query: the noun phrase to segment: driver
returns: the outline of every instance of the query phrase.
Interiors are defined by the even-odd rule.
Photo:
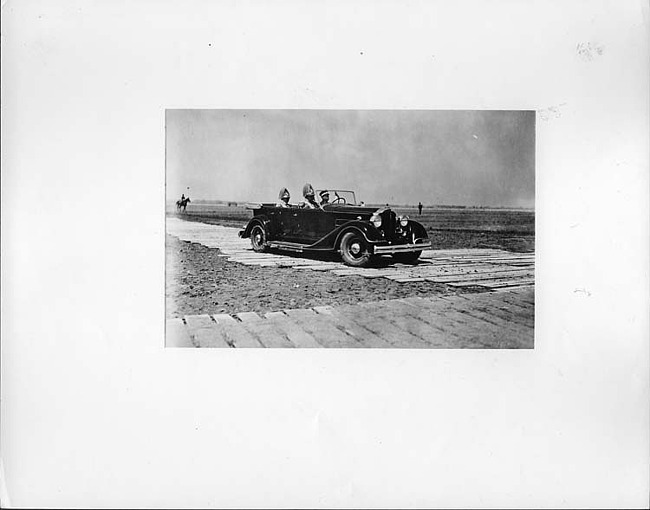
[[[324,190],[319,193],[321,200],[320,205],[321,207],[329,203],[329,192],[326,190]]]

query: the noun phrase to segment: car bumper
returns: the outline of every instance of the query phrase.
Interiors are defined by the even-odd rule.
[[[378,255],[386,254],[399,253],[419,251],[427,249],[430,249],[432,245],[430,241],[420,242],[422,243],[410,244],[386,245],[378,245],[374,246],[374,253]]]

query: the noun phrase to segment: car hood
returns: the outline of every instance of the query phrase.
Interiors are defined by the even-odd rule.
[[[343,205],[329,204],[324,206],[324,210],[335,213],[340,212],[340,213],[353,214],[364,216],[370,216],[374,213],[379,211],[380,212],[391,208],[387,207],[375,207],[361,206]]]

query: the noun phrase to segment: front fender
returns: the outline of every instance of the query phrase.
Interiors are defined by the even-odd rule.
[[[353,230],[362,234],[368,242],[372,243],[381,240],[381,235],[377,229],[369,223],[357,220],[352,220],[338,227],[309,247],[309,249],[320,250],[324,250],[339,249],[340,241],[344,233]]]
[[[354,220],[340,226],[337,230],[334,245],[334,249],[339,249],[341,240],[344,234],[350,231],[356,231],[362,234],[367,242],[372,243],[381,241],[383,239],[380,231],[373,225],[367,222]]]
[[[428,235],[426,230],[424,226],[420,223],[416,221],[409,220],[408,227],[413,235],[415,239],[420,239],[424,240],[428,239]]]

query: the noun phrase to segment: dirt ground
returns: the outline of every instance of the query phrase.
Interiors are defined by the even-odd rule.
[[[252,267],[228,261],[223,257],[218,256],[219,250],[205,247],[199,244],[181,241],[172,236],[166,235],[166,314],[168,319],[194,314],[234,313],[246,311],[265,312],[282,310],[288,308],[303,308],[326,305],[354,304],[360,302],[439,294],[452,294],[457,292],[444,285],[425,282],[398,283],[382,278],[370,279],[355,276],[341,277],[328,272],[319,272],[302,269],[266,267]]]

